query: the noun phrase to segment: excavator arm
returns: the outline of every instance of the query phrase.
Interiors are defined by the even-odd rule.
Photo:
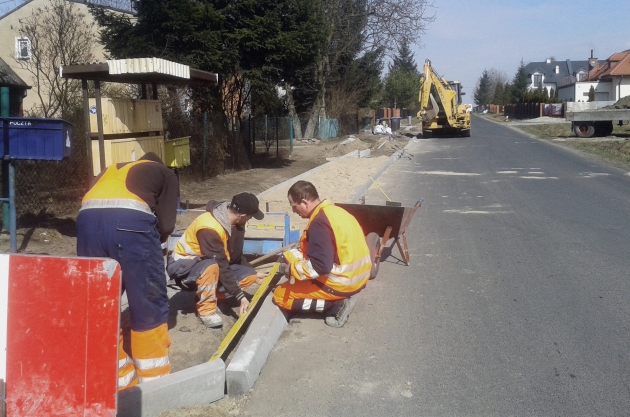
[[[449,119],[453,116],[457,107],[457,99],[456,94],[446,80],[438,75],[432,68],[430,60],[426,59],[424,66],[424,71],[421,77],[419,98],[420,104],[420,109],[418,116],[428,121],[436,117],[439,110],[439,106],[432,92],[437,93],[444,112]]]

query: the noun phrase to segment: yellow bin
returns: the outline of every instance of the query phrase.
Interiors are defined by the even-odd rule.
[[[190,145],[189,143],[190,137],[183,137],[170,140],[164,142],[164,162],[167,167],[179,168],[190,165]]]

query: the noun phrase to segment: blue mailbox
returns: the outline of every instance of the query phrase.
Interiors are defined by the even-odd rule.
[[[41,118],[4,118],[2,130],[3,139],[0,151],[11,159],[44,160],[60,160],[71,155],[71,143],[73,135],[73,125],[61,119]]]

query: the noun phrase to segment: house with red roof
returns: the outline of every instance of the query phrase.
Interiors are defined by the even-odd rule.
[[[558,91],[558,96],[560,100],[573,101],[577,102],[580,101],[584,102],[588,101],[589,92],[592,86],[595,91],[595,101],[610,101],[615,102],[623,97],[630,96],[630,49],[620,52],[616,52],[604,61],[600,61],[592,56],[588,59],[589,65],[589,70],[587,75],[583,79],[563,85],[559,86]]]

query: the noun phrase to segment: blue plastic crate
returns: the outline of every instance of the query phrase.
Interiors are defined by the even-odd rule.
[[[71,145],[73,134],[73,126],[69,123],[61,119],[39,118],[5,118],[4,125],[5,144],[8,144],[8,150],[3,148],[3,155],[6,154],[12,159],[49,160],[60,160],[71,155]]]

